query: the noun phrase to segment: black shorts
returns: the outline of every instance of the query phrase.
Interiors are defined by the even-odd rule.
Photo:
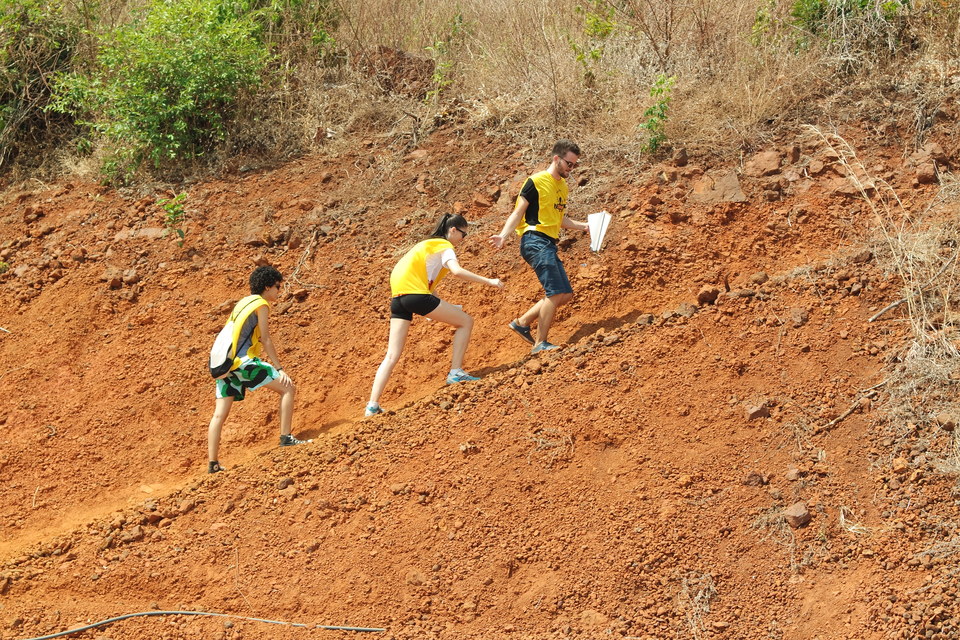
[[[432,294],[407,294],[392,298],[391,303],[391,318],[403,319],[411,322],[414,314],[421,315],[427,315],[436,309],[440,304],[440,299]]]

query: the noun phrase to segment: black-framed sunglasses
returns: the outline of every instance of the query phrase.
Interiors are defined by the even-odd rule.
[[[467,237],[468,233],[467,231],[461,228],[457,227],[455,227],[462,235],[463,238]]]
[[[559,158],[567,165],[568,169],[573,169],[577,167],[578,163],[578,161],[571,162],[568,160],[564,158]]]

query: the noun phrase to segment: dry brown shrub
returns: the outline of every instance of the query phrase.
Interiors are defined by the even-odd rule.
[[[227,144],[219,152],[224,164],[235,153],[280,159],[314,149],[364,127],[395,142],[399,152],[418,144],[455,111],[458,122],[502,136],[506,143],[541,150],[559,136],[575,138],[595,153],[599,149],[640,166],[658,159],[645,152],[644,110],[655,102],[649,91],[661,74],[676,78],[665,123],[666,145],[721,155],[758,145],[782,129],[852,111],[852,92],[878,96],[892,86],[896,94],[877,103],[908,104],[919,142],[957,93],[956,63],[960,50],[960,12],[955,3],[926,0],[895,21],[872,18],[840,26],[847,30],[799,47],[783,3],[777,4],[783,29],[757,37],[758,10],[770,7],[769,0],[613,0],[603,3],[563,0],[552,3],[517,3],[506,0],[369,0],[362,2],[305,0],[319,12],[329,9],[337,16],[327,27],[336,44],[323,52],[311,51],[309,35],[295,31],[270,34],[281,73],[273,84],[245,101]],[[123,22],[148,0],[106,0],[97,30]],[[587,13],[606,16],[613,9],[610,33],[600,33],[589,23]],[[578,53],[593,51],[597,57],[578,60]],[[829,108],[816,106],[826,98]]]

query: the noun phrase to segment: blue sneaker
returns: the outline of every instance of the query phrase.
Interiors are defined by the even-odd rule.
[[[536,344],[532,349],[530,353],[535,354],[539,353],[543,351],[549,351],[559,349],[560,347],[544,340],[543,342]]]
[[[525,327],[521,325],[515,320],[509,323],[509,328],[516,332],[520,337],[533,346],[535,342],[532,336],[530,327]]]
[[[379,405],[373,406],[368,405],[365,409],[364,414],[365,417],[369,417],[381,414],[383,414],[383,410]]]
[[[452,372],[447,376],[446,383],[449,384],[479,380],[480,378],[471,375],[461,370],[457,372]]]

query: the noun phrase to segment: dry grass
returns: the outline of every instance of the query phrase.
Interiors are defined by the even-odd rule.
[[[850,144],[837,135],[817,129],[811,129],[838,159],[838,163],[870,209],[884,248],[877,256],[879,264],[890,273],[895,273],[901,281],[901,298],[874,314],[872,321],[901,323],[910,329],[884,385],[887,430],[896,443],[905,443],[911,438],[923,444],[927,451],[941,459],[934,464],[943,472],[960,472],[960,442],[956,433],[939,428],[936,417],[943,412],[960,417],[960,403],[955,398],[960,369],[960,225],[957,209],[960,204],[960,180],[947,173],[940,173],[940,188],[936,196],[918,210],[904,202],[890,185],[871,175]]]
[[[852,509],[842,505],[839,510],[839,524],[842,529],[856,536],[868,535],[872,533],[872,529],[858,522],[855,518]]]
[[[345,64],[331,76],[330,69],[307,65],[293,70],[289,86],[269,97],[276,108],[252,112],[274,114],[268,122],[257,120],[257,134],[246,128],[250,140],[265,140],[269,150],[307,149],[319,143],[318,131],[367,127],[371,131],[391,132],[400,149],[417,145],[454,103],[463,123],[500,134],[518,146],[542,150],[559,136],[574,137],[590,149],[615,148],[626,161],[643,162],[646,137],[639,127],[644,109],[654,102],[648,92],[660,73],[677,77],[665,130],[669,143],[717,153],[758,146],[781,122],[800,122],[812,115],[803,106],[830,89],[837,67],[849,64],[850,55],[814,47],[798,50],[793,41],[784,38],[750,41],[758,9],[768,4],[760,0],[624,1],[603,5],[614,8],[612,32],[598,36],[577,6],[599,11],[594,5],[564,0],[548,5],[489,0],[423,3],[412,0],[372,0],[362,3],[335,3],[342,17],[334,36],[345,54]],[[370,74],[368,65],[383,46],[435,64],[425,79],[426,94],[407,95]],[[929,20],[920,24],[932,34],[950,30],[950,24],[934,24]],[[577,61],[577,50],[597,52],[596,60]],[[357,107],[364,104],[385,113],[373,118]],[[942,57],[951,50],[939,44],[929,52]],[[868,52],[858,50],[857,55],[868,60]]]
[[[614,150],[618,160],[641,165],[657,160],[645,152],[644,110],[655,102],[649,91],[661,74],[676,78],[664,130],[668,148],[682,146],[703,154],[730,154],[764,145],[785,127],[853,113],[855,95],[880,95],[912,113],[917,140],[922,140],[939,108],[956,95],[956,61],[960,53],[960,19],[953,3],[924,2],[895,20],[872,16],[836,22],[822,39],[798,40],[796,25],[789,24],[786,4],[778,2],[771,28],[757,31],[758,16],[772,7],[768,0],[621,0],[583,3],[579,0],[519,4],[505,0],[373,0],[349,3],[342,0],[303,0],[297,10],[338,17],[325,27],[337,43],[323,55],[311,50],[309,36],[288,25],[288,32],[273,33],[279,74],[273,85],[245,99],[229,138],[217,157],[222,165],[236,164],[235,156],[259,157],[274,161],[319,148],[347,132],[382,135],[399,154],[421,143],[439,123],[450,122],[495,133],[508,144],[542,153],[558,137],[573,137],[590,150]],[[124,21],[148,0],[110,0],[98,6],[100,31]],[[398,73],[396,62],[377,65],[385,50],[421,66],[417,78],[389,76]],[[609,17],[611,29],[600,31],[590,17]],[[829,99],[829,109],[815,105]]]
[[[708,573],[701,573],[692,571],[683,576],[680,591],[677,597],[678,608],[682,614],[687,626],[689,637],[695,640],[705,637],[707,626],[705,619],[710,612],[711,601],[717,596],[717,590],[712,575]]]

